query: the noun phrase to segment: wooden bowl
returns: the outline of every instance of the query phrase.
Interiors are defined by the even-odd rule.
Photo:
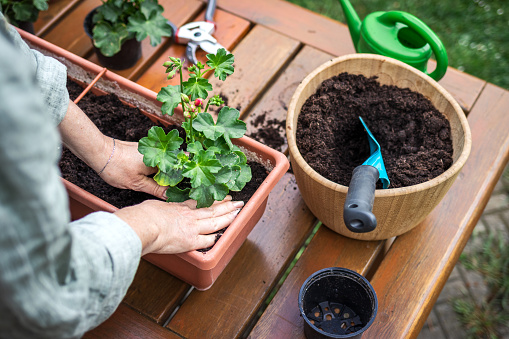
[[[364,54],[352,54],[332,59],[319,67],[306,77],[296,90],[289,105],[286,126],[286,131],[292,168],[304,201],[316,217],[332,230],[347,237],[364,240],[378,240],[385,239],[405,233],[417,225],[429,214],[445,195],[458,175],[469,155],[471,147],[471,135],[467,120],[460,106],[445,89],[427,75],[404,63],[394,59],[378,55]],[[377,226],[374,231],[367,233],[355,233],[348,230],[343,221],[343,209],[348,187],[333,182],[323,177],[308,165],[297,148],[296,139],[297,122],[302,106],[309,97],[314,94],[323,81],[343,72],[361,74],[367,77],[376,76],[381,84],[394,85],[402,88],[407,87],[426,96],[433,104],[450,121],[453,146],[453,164],[446,172],[431,180],[417,185],[392,189],[376,190],[373,211],[377,219]]]

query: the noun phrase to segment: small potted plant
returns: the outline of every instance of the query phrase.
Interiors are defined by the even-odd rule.
[[[128,1],[118,0],[103,0],[103,4],[90,12],[86,17],[84,23],[85,32],[91,38],[100,63],[104,66],[113,69],[119,70],[131,67],[140,59],[142,51],[140,42],[149,36],[151,45],[155,46],[161,42],[162,37],[170,36],[174,33],[171,26],[162,14],[164,10],[157,0],[132,0]]]
[[[40,11],[44,11],[48,9],[48,0],[0,0],[0,8],[7,19],[9,23],[30,33],[34,34],[34,29],[33,24],[37,19]]]
[[[247,162],[247,158],[240,148],[232,143],[231,138],[241,138],[246,133],[246,123],[238,119],[240,115],[238,110],[225,106],[220,109],[216,123],[208,111],[210,106],[219,106],[225,103],[218,94],[206,101],[213,87],[203,75],[212,71],[216,77],[223,81],[234,72],[233,63],[235,57],[224,49],[219,49],[216,55],[208,53],[206,66],[200,62],[189,67],[189,79],[183,82],[183,60],[173,57],[163,65],[167,68],[168,79],[173,78],[179,71],[180,85],[170,85],[161,89],[157,97],[162,103],[162,113],[172,115],[176,107],[181,105],[185,121],[181,124],[186,134],[185,153],[181,146],[184,142],[177,129],[173,129],[167,135],[160,126],[155,126],[150,129],[147,136],[140,140],[138,149],[144,156],[143,161],[147,166],[159,168],[153,179],[160,185],[169,186],[166,192],[169,202],[182,202],[191,198],[197,201],[197,208],[210,207],[215,200],[220,201],[224,199],[230,190],[239,191],[252,179],[251,170]]]

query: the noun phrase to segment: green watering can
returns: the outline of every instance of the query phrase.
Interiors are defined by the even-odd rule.
[[[408,13],[400,11],[376,12],[367,15],[362,23],[357,14],[348,0],[339,0],[345,14],[346,19],[355,48],[358,53],[367,53],[378,54],[400,60],[418,69],[437,81],[441,79],[447,71],[448,59],[446,51],[441,41],[436,35],[426,24],[416,17]],[[427,63],[433,52],[437,63],[435,70],[431,73],[427,73]]]

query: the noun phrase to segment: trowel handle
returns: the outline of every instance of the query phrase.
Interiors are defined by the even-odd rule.
[[[379,178],[379,172],[375,167],[367,165],[360,165],[354,169],[348,190],[344,207],[343,215],[345,224],[350,231],[357,233],[363,233],[372,231],[376,228],[377,222],[376,218],[372,211],[375,195],[376,183]]]
[[[430,73],[424,72],[438,82],[445,74],[448,66],[448,57],[444,46],[438,37],[426,24],[416,17],[408,13],[400,11],[389,11],[381,16],[380,20],[388,24],[393,24],[397,22],[403,23],[412,29],[424,40],[429,44],[435,56],[437,63],[435,70]]]

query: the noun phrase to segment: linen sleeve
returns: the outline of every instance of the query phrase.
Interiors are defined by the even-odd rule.
[[[34,59],[22,54],[0,26],[0,338],[70,338],[79,337],[103,321],[115,310],[125,294],[136,272],[141,253],[141,241],[133,230],[124,222],[113,214],[99,211],[70,224],[67,194],[61,181],[58,166],[60,140],[57,128],[48,114],[43,113],[48,108],[46,98],[40,95],[41,88],[34,78],[34,69],[26,65]]]
[[[8,37],[22,56],[29,61],[25,66],[30,68],[30,72],[35,76],[35,82],[43,99],[46,108],[45,112],[50,114],[55,125],[59,124],[65,116],[69,102],[69,96],[66,85],[67,77],[67,71],[65,66],[54,58],[48,57],[37,51],[29,48],[14,27],[6,23],[2,13],[0,13],[0,28]]]

